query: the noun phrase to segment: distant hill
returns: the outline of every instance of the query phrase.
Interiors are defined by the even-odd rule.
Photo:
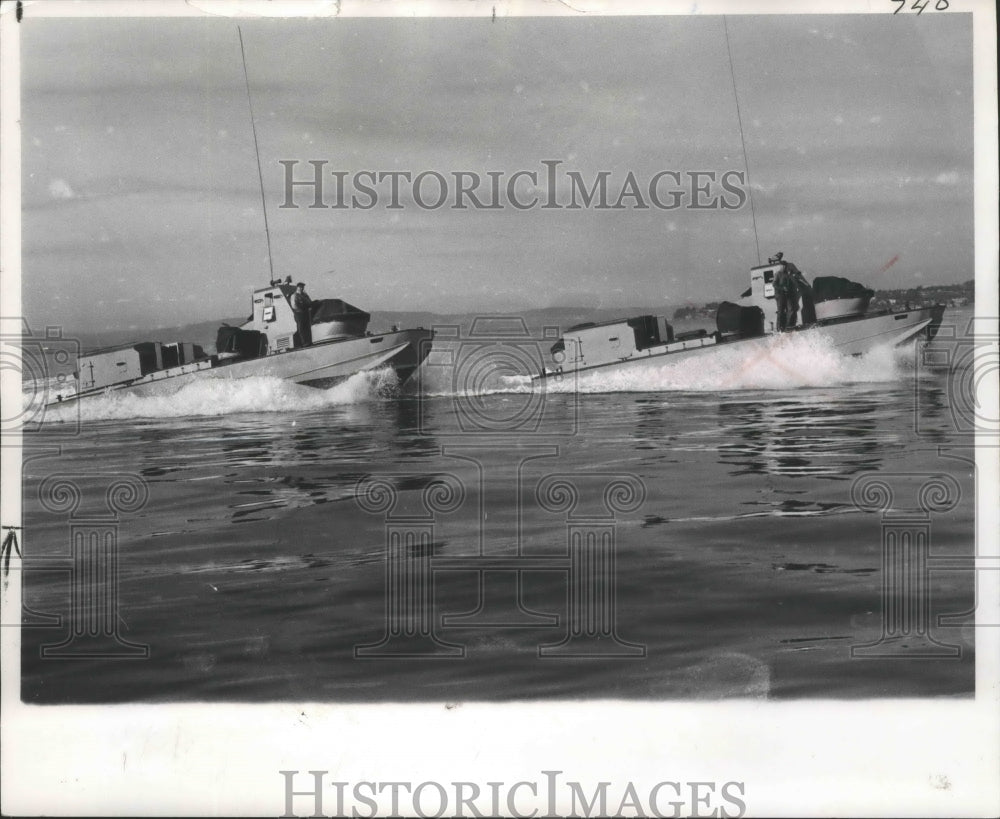
[[[425,312],[407,312],[373,311],[371,325],[372,330],[386,329],[394,324],[400,327],[431,327],[437,325],[460,325],[464,332],[469,332],[475,319],[487,319],[491,317],[522,318],[530,333],[537,335],[546,327],[558,327],[562,329],[584,322],[599,322],[624,317],[646,314],[671,315],[673,308],[665,305],[646,305],[609,308],[598,308],[579,306],[528,309],[520,312],[492,312],[445,314]]]
[[[940,303],[948,306],[959,307],[975,304],[975,280],[970,280],[960,284],[948,285],[923,285],[911,288],[876,290],[872,304],[873,308],[904,307],[908,304],[914,308]]]
[[[599,322],[645,314],[664,315],[679,329],[684,330],[713,322],[718,303],[711,302],[699,306],[687,305],[679,307],[662,304],[611,308],[575,306],[528,309],[520,312],[440,313],[425,311],[371,311],[370,330],[375,333],[387,331],[394,325],[403,328],[460,325],[462,333],[468,334],[476,317],[504,316],[523,319],[532,337],[541,337],[543,327],[556,326],[563,330],[583,322]],[[140,341],[185,341],[199,344],[209,351],[214,351],[217,331],[223,322],[235,325],[242,324],[246,317],[241,315],[220,321],[216,320],[140,331],[132,330],[68,333],[66,337],[79,339],[82,349],[89,350]],[[876,291],[873,307],[901,307],[908,303],[915,308],[924,304],[943,303],[954,307],[974,303],[974,280],[954,285],[929,285],[905,289]]]
[[[475,318],[499,316],[510,318],[522,318],[532,337],[540,337],[545,326],[557,326],[563,329],[585,321],[601,321],[647,313],[671,315],[673,308],[663,306],[595,309],[587,307],[567,307],[534,309],[516,313],[489,312],[481,313],[438,313],[426,311],[373,311],[369,329],[375,333],[387,331],[394,325],[400,328],[431,327],[445,325],[459,325],[463,334],[470,333]],[[227,319],[192,323],[178,326],[156,328],[145,331],[131,330],[67,333],[66,338],[78,338],[83,350],[91,350],[141,341],[154,341],[167,342],[184,341],[199,344],[209,351],[214,351],[217,331],[224,322],[234,325],[242,324],[246,316]]]
[[[217,330],[223,322],[235,325],[241,324],[245,320],[245,316],[222,320],[217,320],[146,330],[110,330],[94,332],[66,333],[65,337],[79,340],[82,350],[86,351],[144,341],[158,341],[163,342],[186,341],[214,348]]]

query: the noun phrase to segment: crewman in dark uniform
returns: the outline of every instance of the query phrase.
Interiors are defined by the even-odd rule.
[[[297,328],[300,345],[305,347],[312,345],[311,326],[311,310],[312,300],[305,292],[305,283],[299,281],[296,292],[292,294],[290,301]]]
[[[811,286],[800,270],[792,263],[786,263],[791,274],[797,296],[796,302],[800,303],[800,323],[804,326],[816,323],[815,304]]]
[[[773,283],[777,313],[776,327],[778,331],[783,331],[789,328],[794,322],[794,316],[797,309],[797,293],[795,283],[786,263],[782,262],[782,253],[768,261],[781,262],[781,266],[776,272]]]

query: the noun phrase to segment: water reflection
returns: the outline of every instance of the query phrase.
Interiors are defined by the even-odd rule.
[[[954,433],[955,420],[952,416],[953,409],[949,401],[950,396],[940,380],[928,380],[918,379],[915,383],[914,399],[916,403],[914,421],[918,433],[929,442],[937,444],[947,442]]]
[[[879,469],[886,455],[903,446],[898,432],[884,427],[881,422],[893,418],[898,422],[899,406],[887,413],[885,401],[899,401],[902,397],[899,390],[881,398],[873,395],[856,395],[840,398],[827,396],[804,399],[786,398],[778,400],[729,400],[718,405],[718,416],[723,436],[730,438],[718,447],[721,464],[735,467],[731,475],[763,474],[805,476],[843,481],[860,472]]]
[[[415,434],[416,421],[411,402],[374,402],[365,406],[348,406],[289,414],[261,413],[138,426],[115,440],[106,457],[138,457],[137,470],[152,485],[156,498],[171,496],[183,501],[187,522],[209,523],[216,516],[198,509],[224,509],[231,524],[270,519],[292,508],[323,504],[352,496],[354,485],[379,459],[392,459],[402,446],[413,452],[424,452],[434,447],[432,439]],[[174,527],[163,522],[160,528],[173,531]]]
[[[651,397],[649,398],[638,398],[629,405],[622,407],[623,411],[632,411],[631,436],[634,442],[634,448],[640,450],[669,449],[678,437],[676,430],[668,427],[669,414],[665,409],[663,397]]]
[[[260,434],[249,434],[244,431],[223,431],[219,445],[224,461],[230,464],[238,463],[243,465],[269,463],[275,458],[271,448],[274,442],[272,436]]]
[[[846,481],[863,470],[939,470],[935,429],[954,440],[945,381],[928,377],[917,382],[788,391],[548,395],[545,422],[502,439],[461,431],[451,396],[408,398],[318,409],[128,423],[90,423],[60,457],[58,468],[85,472],[98,459],[102,471],[141,472],[150,484],[149,506],[121,521],[123,616],[139,640],[155,634],[156,648],[147,664],[96,663],[82,674],[39,660],[39,642],[52,641],[44,631],[24,631],[24,699],[49,702],[230,699],[364,701],[604,697],[637,699],[748,696],[758,691],[779,696],[868,697],[966,694],[974,689],[972,652],[963,665],[914,663],[903,672],[851,661],[847,635],[879,626],[878,518],[856,512],[847,484],[760,476],[787,475]],[[385,617],[385,512],[370,513],[353,500],[357,483],[365,474],[389,479],[398,498],[392,516],[426,518],[425,495],[432,483],[453,473],[467,490],[464,504],[434,515],[433,558],[466,558],[485,545],[496,556],[515,554],[521,532],[525,547],[564,555],[572,521],[538,506],[534,486],[547,472],[636,474],[647,488],[644,506],[615,520],[616,584],[623,635],[651,646],[645,663],[537,662],[537,644],[561,638],[508,621],[500,628],[464,626],[470,655],[461,665],[403,661],[404,675],[353,660],[355,646],[378,636]],[[40,509],[36,485],[55,465],[32,464],[24,498],[34,547],[66,555],[67,521]],[[455,569],[440,572],[433,603],[442,613],[474,610],[480,593],[477,579]],[[562,572],[525,573],[524,604],[535,610],[566,612],[568,587]],[[935,549],[967,548],[973,529],[972,500],[934,527]],[[27,600],[41,612],[69,611],[69,587],[64,574],[57,581],[32,578]],[[956,581],[934,587],[935,605],[943,612],[969,609],[969,587]],[[547,447],[558,453],[521,472],[513,466]],[[486,396],[482,413],[508,413],[505,396]],[[968,469],[962,497],[974,498]]]
[[[404,459],[436,457],[440,450],[440,444],[433,432],[436,424],[436,401],[423,397],[404,397],[386,405],[385,409],[396,457]]]

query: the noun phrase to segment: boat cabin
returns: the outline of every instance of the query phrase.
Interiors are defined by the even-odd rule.
[[[211,368],[212,362],[200,345],[183,342],[168,344],[157,342],[140,342],[132,344],[97,350],[80,355],[77,361],[76,380],[77,392],[82,393],[102,389],[109,386],[145,380],[151,380]]]
[[[255,289],[252,294],[252,307],[251,316],[239,329],[259,333],[258,339],[263,342],[258,349],[258,354],[271,354],[285,351],[296,346],[296,324],[289,300],[297,288],[287,281],[286,283],[273,283],[266,287]]]
[[[217,339],[217,352],[224,358],[252,358],[280,353],[302,347],[291,305],[291,298],[296,290],[289,277],[285,282],[275,281],[252,292],[251,314],[241,327],[221,327]],[[371,314],[339,299],[312,300],[310,314],[313,344],[329,341],[365,336]]]
[[[799,324],[817,322],[825,323],[836,320],[844,320],[864,316],[875,292],[865,286],[842,277],[827,276],[814,278],[810,289],[811,317],[799,312]],[[742,299],[761,309],[764,315],[764,331],[770,333],[777,332],[777,311],[774,289],[774,279],[783,266],[789,265],[795,271],[795,266],[788,262],[782,261],[779,254],[775,260],[769,260],[768,264],[751,268],[751,287],[741,295]],[[806,299],[800,297],[801,310],[807,309]]]
[[[566,330],[550,351],[553,363],[552,372],[584,369],[690,350],[762,335],[766,332],[774,332],[776,309],[774,302],[774,275],[782,266],[778,263],[751,269],[751,288],[742,297],[753,297],[753,303],[741,305],[722,301],[717,310],[715,331],[701,329],[677,333],[663,316],[648,315],[603,322],[578,324]]]
[[[764,332],[773,333],[777,331],[777,309],[775,300],[774,281],[776,274],[786,265],[782,260],[751,268],[750,272],[751,284],[750,288],[741,295],[742,299],[757,307],[762,311],[764,319]]]
[[[556,365],[555,372],[561,371],[565,367],[571,369],[581,369],[613,362],[644,358],[671,352],[717,344],[717,337],[704,330],[675,334],[672,327],[663,316],[644,315],[632,318],[596,323],[585,323],[570,327],[552,347],[550,352]]]

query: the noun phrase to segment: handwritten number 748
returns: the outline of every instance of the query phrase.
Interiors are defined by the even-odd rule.
[[[919,16],[928,5],[930,0],[914,0],[909,10],[915,10]],[[949,6],[948,0],[937,0],[934,6],[934,10],[942,11],[946,10]],[[907,0],[890,0],[899,4],[897,8],[892,14],[896,14],[905,9]]]

